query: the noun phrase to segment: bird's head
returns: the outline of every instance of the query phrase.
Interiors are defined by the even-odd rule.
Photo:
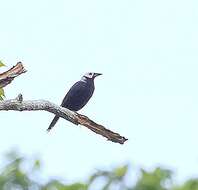
[[[103,74],[100,73],[89,72],[87,73],[82,77],[84,77],[88,79],[96,79],[94,78]]]

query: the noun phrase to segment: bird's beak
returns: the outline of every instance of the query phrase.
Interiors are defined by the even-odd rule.
[[[94,77],[96,77],[102,75],[101,73],[94,73]]]

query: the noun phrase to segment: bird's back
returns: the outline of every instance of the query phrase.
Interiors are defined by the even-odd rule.
[[[64,98],[61,105],[62,106],[69,109],[73,111],[77,111],[79,110],[86,105],[89,100],[92,96],[94,91],[94,82],[92,81],[78,81],[72,86]]]

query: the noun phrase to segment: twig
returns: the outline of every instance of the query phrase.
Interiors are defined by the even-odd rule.
[[[124,142],[128,140],[124,137],[119,135],[119,134],[107,129],[103,126],[96,123],[85,116],[69,110],[65,108],[59,106],[46,100],[32,100],[24,101],[22,96],[20,93],[17,98],[9,100],[0,101],[0,111],[6,111],[10,110],[19,111],[41,111],[41,110],[45,111],[50,112],[71,122],[77,125],[79,124],[84,126],[96,133],[105,137],[110,141],[117,143],[124,144]]]
[[[23,66],[21,62],[18,62],[17,64],[7,71],[0,74],[0,88],[2,88],[11,83],[14,78],[22,74],[23,73],[27,72],[26,71]]]

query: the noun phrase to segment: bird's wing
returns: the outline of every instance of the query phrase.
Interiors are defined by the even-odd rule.
[[[72,86],[64,98],[61,105],[62,106],[72,110],[77,111],[83,107],[87,102],[89,98],[89,89],[87,89],[87,84],[85,82],[79,81]]]

